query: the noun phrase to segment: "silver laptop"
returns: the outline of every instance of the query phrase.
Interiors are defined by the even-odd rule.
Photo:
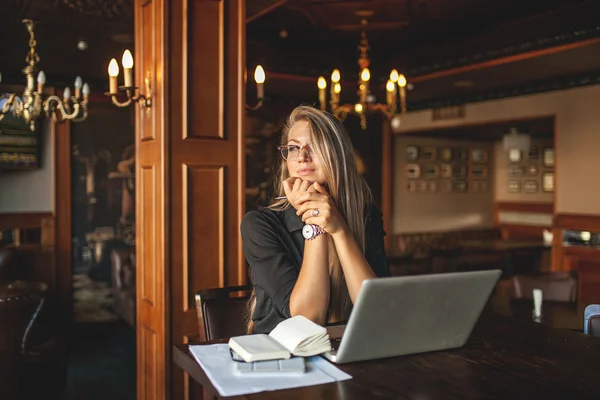
[[[323,355],[328,359],[337,363],[345,363],[461,347],[467,340],[501,274],[500,270],[482,271],[379,278],[364,281],[347,324],[327,327],[335,349]]]

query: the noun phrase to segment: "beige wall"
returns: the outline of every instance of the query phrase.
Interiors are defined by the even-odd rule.
[[[542,191],[542,177],[544,172],[552,172],[555,168],[544,167],[542,160],[544,148],[550,148],[554,146],[552,138],[551,140],[532,140],[531,144],[539,149],[539,156],[535,159],[529,160],[525,154],[521,162],[515,163],[510,163],[507,152],[503,147],[502,142],[496,142],[494,151],[495,153],[495,201],[500,202],[519,202],[554,203],[554,193]],[[537,176],[526,176],[519,178],[513,178],[509,176],[509,165],[519,165],[524,167],[524,169],[531,165],[536,165],[538,170]],[[538,184],[538,192],[534,193],[527,193],[523,191],[523,181],[535,180]],[[512,179],[521,181],[521,191],[517,193],[509,192],[508,187],[508,181]]]
[[[392,234],[428,231],[438,231],[479,227],[489,227],[493,226],[494,171],[493,146],[489,143],[437,139],[422,137],[404,137],[398,134],[394,138],[394,186]],[[488,150],[490,158],[487,164],[489,169],[488,191],[475,193],[468,190],[463,193],[443,193],[439,190],[435,193],[409,193],[406,188],[408,179],[405,173],[406,160],[405,149],[408,145],[421,146],[449,147],[484,148]],[[422,164],[426,162],[418,160],[413,163]]]
[[[529,117],[556,116],[555,181],[556,196],[555,213],[600,214],[600,188],[595,177],[600,169],[600,85],[506,99],[470,104],[466,105],[466,118],[454,120],[431,121],[431,110],[427,110],[410,113],[403,117],[401,125],[396,131],[407,131],[438,127],[455,126],[472,123],[483,123]]]
[[[0,173],[0,213],[25,212],[53,212],[54,168],[54,159],[53,146],[54,138],[50,123],[46,119],[41,125],[41,139],[42,143],[41,158],[41,168],[31,171],[13,171]]]

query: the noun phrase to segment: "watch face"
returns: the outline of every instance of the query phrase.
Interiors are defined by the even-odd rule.
[[[309,239],[313,237],[314,233],[314,228],[310,225],[305,225],[302,230],[303,237],[306,239]]]

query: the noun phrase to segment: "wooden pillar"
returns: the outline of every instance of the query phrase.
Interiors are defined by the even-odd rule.
[[[151,76],[153,94],[151,113],[139,109],[136,114],[137,163],[136,167],[137,303],[138,399],[186,399],[192,397],[190,380],[182,371],[172,366],[171,348],[174,343],[183,343],[198,334],[193,293],[204,288],[236,285],[246,282],[240,242],[239,226],[244,213],[244,187],[245,11],[245,0],[136,0],[135,16],[136,85],[142,87],[145,76]]]

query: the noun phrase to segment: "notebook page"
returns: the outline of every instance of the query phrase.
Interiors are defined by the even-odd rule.
[[[316,336],[321,336],[327,333],[326,328],[323,327],[311,321],[303,316],[299,315],[283,321],[277,325],[269,335],[280,343],[292,353],[297,349],[297,347],[308,339],[311,339]]]

